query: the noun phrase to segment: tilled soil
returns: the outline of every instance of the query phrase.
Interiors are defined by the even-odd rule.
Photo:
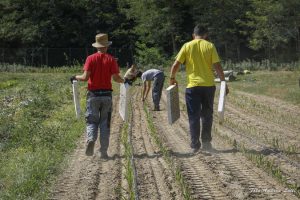
[[[189,129],[186,111],[182,110],[180,119],[172,125],[168,124],[165,95],[163,94],[161,105],[162,110],[158,112],[152,111],[151,96],[148,99],[147,105],[157,133],[162,142],[167,146],[171,153],[171,157],[176,165],[180,167],[181,171],[194,199],[298,199],[293,193],[261,169],[257,167],[229,144],[220,135],[225,134],[233,139],[239,139],[231,130],[214,122],[215,126],[213,133],[213,144],[214,150],[209,152],[201,150],[197,153],[192,153],[190,148]],[[123,122],[118,114],[119,98],[114,96],[114,106],[109,153],[109,159],[100,159],[97,154],[91,157],[85,156],[85,138],[84,134],[77,148],[70,157],[68,165],[65,170],[57,180],[50,199],[122,199],[122,189],[126,187],[123,148],[121,144],[121,133]],[[148,126],[147,117],[137,91],[140,87],[135,87],[132,96],[132,108],[131,133],[134,161],[136,171],[137,193],[139,199],[160,199],[164,200],[175,199],[184,199],[180,186],[176,181],[174,175],[151,135],[151,131]],[[229,102],[230,108],[228,114],[238,116],[246,121],[255,122],[255,117],[248,118],[246,113],[241,109],[235,109],[234,105]],[[263,130],[267,130],[268,124],[256,121]],[[288,138],[291,142],[295,132],[291,130]],[[279,134],[283,127],[273,124]],[[240,135],[241,141],[252,143]],[[260,149],[259,145],[252,144],[251,148]],[[100,147],[97,143],[95,151]]]
[[[121,130],[123,122],[119,116],[117,107],[118,103],[118,99],[114,98],[114,107],[112,117],[112,123],[113,125],[111,130],[110,145],[108,153],[110,158],[106,160],[101,159],[98,154],[99,144],[98,140],[95,147],[94,156],[91,157],[85,156],[85,132],[82,137],[75,152],[70,156],[68,166],[67,168],[57,180],[52,192],[51,199],[67,200],[74,199],[97,199],[101,200],[106,199],[118,199],[118,193],[115,191],[120,188],[121,182],[121,170],[122,166],[121,164],[122,154],[120,150],[120,140]]]

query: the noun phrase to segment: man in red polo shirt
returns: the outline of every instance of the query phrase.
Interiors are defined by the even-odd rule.
[[[86,116],[87,132],[87,136],[86,155],[91,157],[94,153],[94,145],[97,139],[98,133],[98,126],[100,129],[100,154],[101,158],[108,158],[107,150],[109,145],[110,129],[111,116],[112,108],[112,87],[111,78],[118,83],[124,83],[125,80],[120,76],[119,72],[119,68],[115,58],[106,52],[108,48],[111,44],[111,41],[108,41],[108,34],[96,34],[96,42],[91,45],[96,48],[97,48],[97,52],[87,57],[86,61],[83,68],[84,71],[82,75],[71,76],[71,83],[74,80],[84,81],[88,81],[87,106]]]

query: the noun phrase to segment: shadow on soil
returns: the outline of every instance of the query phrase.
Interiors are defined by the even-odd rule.
[[[212,148],[214,149],[208,150],[200,150],[196,153],[188,152],[179,152],[169,151],[169,155],[180,158],[186,158],[193,157],[200,153],[201,154],[207,156],[209,156],[213,154],[218,154],[231,153],[235,153],[239,151],[235,149],[219,150]],[[145,153],[139,154],[134,154],[134,158],[142,159],[147,158],[151,159],[152,158],[158,158],[163,157],[163,154],[160,152],[156,152],[158,153],[150,154]],[[122,159],[126,157],[122,156],[118,155],[120,154],[115,154],[109,157],[105,160],[109,160]]]

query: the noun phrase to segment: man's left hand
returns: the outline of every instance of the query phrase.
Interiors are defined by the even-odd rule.
[[[230,94],[229,93],[229,89],[227,83],[226,85],[226,95]]]

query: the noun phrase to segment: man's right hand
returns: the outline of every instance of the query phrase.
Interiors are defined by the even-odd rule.
[[[78,79],[76,79],[76,76],[72,76],[71,78],[70,76],[70,80],[73,85],[73,81]]]
[[[125,78],[124,84],[128,83],[128,84],[132,86],[133,80],[132,80]]]
[[[177,85],[178,83],[176,79],[174,78],[170,78],[169,84],[172,85]]]

